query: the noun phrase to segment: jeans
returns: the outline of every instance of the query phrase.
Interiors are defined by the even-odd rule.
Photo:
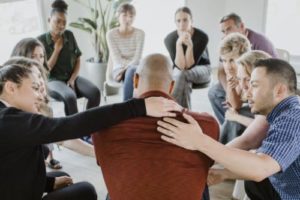
[[[221,125],[222,123],[223,125],[225,118],[225,113],[226,109],[224,108],[222,103],[226,100],[226,93],[221,84],[219,83],[216,84],[209,88],[208,95],[211,105],[216,117]]]
[[[124,80],[123,96],[123,100],[126,101],[132,98],[133,96],[133,92],[134,88],[133,87],[133,83],[134,75],[136,71],[136,66],[130,66],[126,71],[125,73]]]

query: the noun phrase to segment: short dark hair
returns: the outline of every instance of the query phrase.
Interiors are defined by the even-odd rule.
[[[222,23],[229,20],[233,20],[236,26],[239,26],[242,22],[242,20],[240,16],[235,13],[230,13],[226,15],[221,18],[220,23]]]
[[[120,5],[119,6],[116,13],[117,13],[117,16],[120,16],[121,13],[125,13],[129,12],[131,14],[135,16],[136,14],[136,10],[134,6],[132,4],[128,3],[123,3]]]
[[[52,4],[51,6],[52,8],[50,15],[51,17],[54,13],[59,12],[57,13],[62,13],[67,14],[68,4],[63,0],[55,0]]]
[[[182,12],[186,13],[190,15],[191,19],[193,18],[191,10],[187,7],[181,7],[177,9],[175,13],[175,18],[176,16],[176,15],[178,12]]]
[[[257,68],[265,68],[266,70],[266,74],[270,77],[272,77],[272,81],[274,84],[279,82],[283,83],[287,85],[290,92],[290,93],[295,94],[297,90],[297,80],[296,73],[293,67],[287,62],[280,59],[270,58],[268,59],[259,60],[254,64],[256,69]]]
[[[8,80],[17,84],[21,84],[23,79],[25,78],[29,78],[29,77],[32,72],[30,68],[26,68],[20,65],[15,64],[13,65],[8,65],[0,66],[0,94],[2,94],[4,87],[5,84]]]
[[[33,52],[36,47],[41,47],[43,50],[45,58],[44,59],[44,64],[43,62],[44,67],[48,70],[47,60],[46,56],[47,58],[46,52],[44,46],[38,39],[34,38],[25,38],[21,40],[15,45],[15,46],[11,54],[11,57],[20,56],[29,58],[33,58],[32,57]]]

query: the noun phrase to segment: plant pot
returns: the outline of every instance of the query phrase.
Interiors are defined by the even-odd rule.
[[[85,64],[86,69],[86,73],[89,81],[90,80],[93,83],[103,92],[104,84],[105,80],[105,76],[107,67],[107,63],[97,63],[86,61],[86,66]]]

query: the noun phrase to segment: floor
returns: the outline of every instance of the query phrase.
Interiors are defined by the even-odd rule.
[[[60,150],[57,148],[55,148],[54,154],[57,159],[61,162],[63,166],[63,170],[70,174],[73,178],[74,182],[83,181],[87,181],[93,184],[96,188],[99,200],[104,200],[107,192],[100,168],[98,167],[94,158],[83,156],[65,148],[61,147]],[[208,100],[207,93],[208,89],[200,89],[198,90],[194,90],[192,94],[192,110],[198,112],[205,112],[212,113],[212,109]],[[232,199],[231,195],[232,193],[234,182],[228,181],[212,187],[210,187],[210,194],[212,200],[225,200]],[[54,116],[62,116],[64,112],[63,109],[63,104],[58,102],[51,102],[54,109]],[[118,95],[109,96],[107,100],[107,104],[118,102],[120,102],[122,98],[120,94],[116,94]],[[80,99],[78,103],[81,110],[84,106],[84,100]],[[105,104],[102,98],[101,105]]]

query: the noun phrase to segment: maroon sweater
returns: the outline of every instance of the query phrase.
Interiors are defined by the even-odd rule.
[[[209,167],[213,164],[212,160],[200,152],[186,150],[168,143],[160,139],[161,134],[156,129],[159,118],[145,117],[141,117],[125,121],[108,129],[101,131],[101,134],[94,134],[93,139],[98,163],[101,167],[105,182],[112,200],[172,200],[176,199],[193,200],[200,200],[205,186]],[[204,133],[217,140],[219,135],[219,127],[217,121],[211,116],[205,113],[200,113],[187,112],[197,120]],[[161,96],[169,98],[169,96],[161,92],[154,91],[143,94],[142,98],[152,96]],[[178,116],[177,119],[184,121],[183,116]]]

